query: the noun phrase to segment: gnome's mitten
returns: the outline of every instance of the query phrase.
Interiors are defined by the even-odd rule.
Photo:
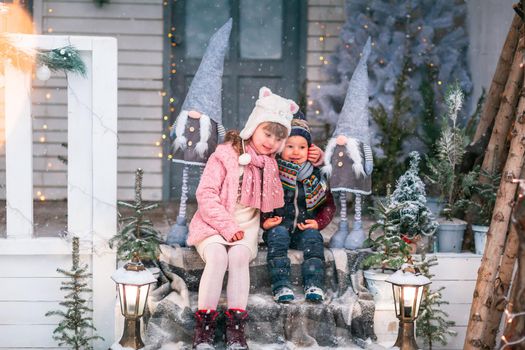
[[[372,173],[373,169],[373,154],[370,146],[366,144],[363,145],[363,146],[365,158],[365,171],[366,175],[370,175]]]

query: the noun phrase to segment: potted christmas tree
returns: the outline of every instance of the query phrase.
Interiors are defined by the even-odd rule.
[[[385,203],[380,203],[376,210],[377,216],[377,222],[371,227],[367,243],[374,251],[363,262],[363,267],[375,269],[364,271],[365,277],[372,292],[381,300],[387,300],[390,298],[379,296],[382,283],[388,276],[385,272],[398,270],[406,260],[410,253],[428,250],[432,245],[432,237],[436,231],[437,225],[430,210],[426,205],[426,199],[425,186],[418,174],[420,157],[417,152],[410,152],[410,167],[397,181],[395,190]],[[387,285],[386,289],[390,295],[390,290]]]
[[[445,116],[443,126],[436,147],[435,157],[427,159],[427,165],[429,172],[427,179],[438,188],[445,203],[445,206],[441,213],[443,217],[439,219],[438,238],[439,251],[444,252],[460,252],[464,234],[467,224],[466,222],[455,217],[462,208],[463,191],[465,178],[460,172],[459,168],[464,154],[467,141],[464,131],[458,127],[457,121],[458,113],[462,107],[464,96],[457,82],[448,88],[446,93],[445,100],[447,107],[447,112]]]
[[[501,179],[501,175],[497,172],[489,172],[481,170],[481,177],[477,167],[464,178],[462,191],[463,191],[464,198],[459,201],[459,206],[464,208],[466,220],[470,223],[474,236],[476,254],[483,255],[486,237],[492,217],[492,213],[495,205],[497,193]]]

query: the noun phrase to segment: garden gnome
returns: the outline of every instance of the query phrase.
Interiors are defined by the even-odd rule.
[[[373,168],[372,152],[370,147],[368,93],[369,80],[367,69],[367,59],[370,53],[370,37],[366,43],[360,60],[351,78],[343,106],[334,132],[326,147],[324,172],[330,177],[330,185],[332,193],[339,192],[341,204],[341,220],[338,229],[330,241],[330,247],[337,248],[357,249],[362,247],[366,237],[362,228],[361,215],[361,196],[371,194],[371,175]],[[355,213],[352,231],[348,234],[346,199],[346,193],[355,193]]]
[[[182,183],[180,205],[176,223],[168,233],[167,244],[185,246],[188,230],[186,216],[187,186],[189,166],[204,167],[209,157],[214,151],[218,143],[222,142],[225,132],[222,122],[222,81],[224,58],[228,50],[229,38],[232,26],[232,19],[230,18],[211,38],[196,74],[192,82],[179,114],[172,128],[171,135],[174,139],[173,146],[173,162],[183,165]]]

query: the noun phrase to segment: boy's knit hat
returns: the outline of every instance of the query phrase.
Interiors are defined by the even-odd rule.
[[[296,114],[295,113],[291,122],[291,131],[289,136],[300,136],[304,137],[307,141],[309,147],[311,144],[311,137],[310,128],[305,116],[303,112],[299,110]]]
[[[244,140],[248,140],[253,134],[256,128],[261,124],[267,122],[272,122],[280,124],[286,127],[289,135],[291,128],[291,121],[293,116],[299,109],[298,105],[293,100],[287,99],[275,94],[267,87],[261,87],[259,93],[259,97],[244,127],[240,133],[240,137]]]

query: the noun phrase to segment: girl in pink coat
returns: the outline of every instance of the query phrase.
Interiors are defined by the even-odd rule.
[[[199,287],[198,302],[193,347],[200,349],[213,349],[213,341],[216,327],[217,307],[222,288],[224,274],[228,269],[226,325],[226,342],[229,349],[248,349],[243,329],[248,316],[246,309],[249,291],[249,262],[256,256],[261,212],[269,212],[284,205],[283,196],[275,154],[282,149],[284,142],[290,131],[292,115],[298,110],[297,104],[272,93],[268,88],[264,87],[260,89],[258,100],[243,130],[239,133],[232,131],[228,132],[224,143],[218,146],[208,160],[196,193],[198,209],[190,223],[187,244],[195,246],[205,264]]]

